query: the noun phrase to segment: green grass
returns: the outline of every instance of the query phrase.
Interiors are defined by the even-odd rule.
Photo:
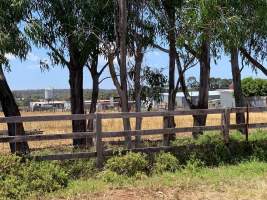
[[[223,137],[220,132],[216,131],[210,131],[206,132],[197,139],[193,139],[191,136],[185,137],[179,137],[174,141],[172,143],[173,146],[181,146],[185,145],[194,144],[198,145],[205,144],[219,143],[223,142]],[[248,141],[252,142],[255,141],[263,141],[267,140],[267,131],[262,129],[258,129],[250,132],[248,139]],[[231,131],[230,134],[230,142],[236,142],[245,141],[245,135],[242,135],[240,132],[236,131]]]
[[[199,191],[203,187],[207,187],[207,192],[217,192],[221,190],[227,190],[226,195],[240,195],[241,198],[243,193],[247,193],[247,186],[252,185],[256,186],[259,184],[267,184],[267,163],[256,161],[249,161],[234,165],[219,166],[215,168],[201,167],[193,170],[187,167],[174,173],[164,173],[160,175],[154,175],[150,177],[143,177],[141,180],[135,177],[133,178],[125,177],[125,181],[118,184],[118,182],[107,183],[101,179],[75,180],[65,189],[49,195],[47,199],[51,198],[56,199],[73,199],[78,196],[83,197],[89,196],[98,198],[103,192],[108,193],[113,190],[121,190],[127,192],[127,190],[138,190],[154,192],[160,190],[164,191],[167,187],[174,193],[181,190],[186,193],[192,190]],[[261,188],[256,187],[256,190],[251,190],[250,196],[255,192],[260,192]],[[237,194],[233,194],[232,190],[236,190]],[[172,191],[171,188],[175,188],[175,191]]]
[[[172,146],[179,146],[175,151],[167,153],[161,152],[157,154],[153,154],[129,153],[125,155],[118,155],[108,159],[103,170],[98,170],[95,166],[95,159],[71,161],[39,162],[32,160],[26,160],[27,162],[16,157],[0,157],[1,162],[0,169],[0,185],[5,186],[12,186],[0,188],[0,199],[23,199],[28,196],[31,199],[39,199],[40,195],[45,199],[89,199],[107,198],[110,199],[127,199],[128,192],[132,195],[131,199],[228,199],[240,199],[239,196],[243,199],[267,199],[267,147],[266,143],[267,139],[267,132],[262,130],[258,130],[249,134],[249,141],[245,143],[245,136],[237,132],[231,132],[230,144],[226,145],[223,143],[222,136],[217,132],[207,132],[196,140],[185,137],[178,138],[173,142]],[[263,195],[265,198],[257,197],[258,194]],[[1,193],[6,196],[1,198]],[[57,176],[57,174],[62,174],[62,176]],[[193,192],[197,196],[191,195]]]

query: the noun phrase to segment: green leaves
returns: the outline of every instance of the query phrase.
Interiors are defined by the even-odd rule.
[[[267,81],[266,79],[262,79],[256,78],[258,79],[254,79],[250,77],[242,80],[242,89],[244,96],[248,97],[259,96],[267,96]]]
[[[17,56],[23,60],[26,56],[27,52],[29,51],[30,47],[26,38],[23,34],[20,27],[21,26],[21,22],[25,14],[26,14],[27,2],[26,0],[6,0],[4,1],[0,1],[0,65],[4,65],[8,67],[9,66],[7,57],[5,55],[10,54]]]

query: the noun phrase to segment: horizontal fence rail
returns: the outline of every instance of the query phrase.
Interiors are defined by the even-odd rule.
[[[93,132],[81,132],[57,134],[40,134],[28,135],[6,136],[0,136],[0,143],[14,143],[32,141],[57,140],[74,139],[91,137],[95,138],[96,152],[90,152],[70,153],[41,156],[33,157],[39,160],[56,160],[73,159],[84,158],[97,157],[97,163],[101,168],[105,156],[113,154],[110,150],[104,150],[103,140],[104,138],[123,137],[127,135],[135,136],[139,135],[143,136],[148,135],[157,135],[201,131],[212,131],[219,130],[222,132],[224,140],[227,144],[229,141],[229,130],[244,128],[244,129],[253,128],[267,128],[267,123],[249,123],[249,113],[254,112],[267,112],[267,107],[246,107],[242,108],[199,109],[189,110],[166,111],[154,112],[140,112],[118,113],[103,113],[87,114],[65,115],[32,116],[0,117],[0,123],[21,123],[26,122],[49,121],[79,120],[94,120],[95,127]],[[126,118],[133,118],[140,117],[138,118],[151,117],[162,117],[188,115],[192,115],[199,116],[208,114],[220,114],[222,117],[221,125],[211,126],[201,126],[185,127],[165,128],[159,129],[137,130],[113,131],[102,131],[102,123],[103,119]],[[230,113],[247,113],[247,119],[246,123],[240,124],[230,124]],[[150,148],[136,148],[130,150],[134,151],[152,151],[153,148],[149,147]],[[160,147],[159,149],[169,149],[173,147]]]

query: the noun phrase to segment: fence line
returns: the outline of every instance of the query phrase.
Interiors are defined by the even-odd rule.
[[[95,126],[94,131],[90,132],[65,133],[63,134],[50,134],[46,135],[40,134],[33,135],[5,136],[0,137],[0,143],[12,143],[32,141],[54,140],[58,140],[91,137],[95,137],[96,152],[86,152],[48,155],[35,157],[38,160],[56,160],[73,159],[95,157],[97,158],[97,164],[99,168],[103,166],[104,157],[112,154],[111,150],[104,150],[103,142],[103,138],[122,137],[128,134],[132,136],[141,135],[154,135],[178,133],[198,131],[206,131],[221,130],[225,144],[229,142],[229,130],[238,129],[242,128],[246,130],[246,140],[247,138],[247,130],[250,128],[267,128],[267,123],[253,123],[249,124],[249,112],[263,112],[267,111],[267,107],[243,107],[245,108],[207,109],[184,110],[172,111],[148,112],[114,113],[101,113],[89,114],[67,115],[34,116],[16,117],[0,117],[0,123],[17,123],[24,122],[47,121],[72,120],[83,120],[94,119]],[[102,131],[102,123],[103,119],[146,117],[160,117],[186,115],[205,115],[207,114],[221,114],[222,118],[221,125],[213,126],[199,126],[187,127],[154,129],[144,130],[109,131]],[[230,113],[247,113],[246,123],[242,124],[230,124]],[[149,147],[147,148],[135,148],[130,150],[135,151],[157,151],[161,149],[166,150],[173,147],[163,147],[153,148]]]

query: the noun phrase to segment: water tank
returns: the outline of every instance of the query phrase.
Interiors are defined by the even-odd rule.
[[[45,90],[45,100],[49,100],[53,99],[53,89],[52,88],[48,88],[46,89]]]

